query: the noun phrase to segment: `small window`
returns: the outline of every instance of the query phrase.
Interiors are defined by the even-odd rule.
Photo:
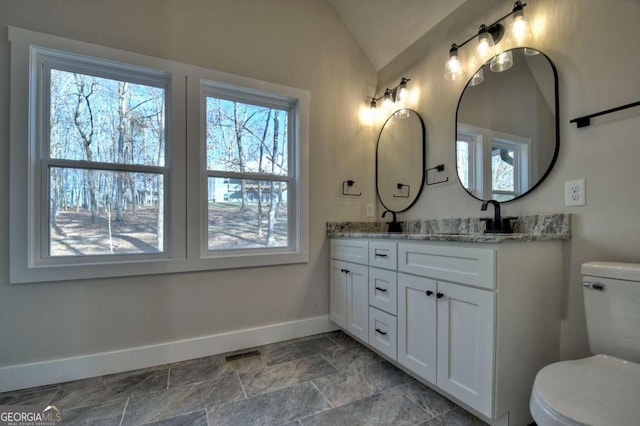
[[[472,192],[474,185],[473,180],[475,165],[474,157],[475,147],[475,140],[473,137],[458,133],[456,148],[457,150],[456,155],[458,176],[464,188]]]
[[[459,123],[457,135],[456,155],[458,175],[463,186],[473,195],[481,199],[493,199],[501,202],[510,200],[519,196],[528,188],[528,174],[530,158],[529,152],[530,140],[522,137]]]
[[[295,150],[297,137],[294,122],[296,103],[292,100],[277,98],[270,95],[205,85],[206,167],[205,174],[208,190],[206,212],[206,250],[210,253],[249,250],[294,250],[297,241],[296,206]]]
[[[494,140],[492,144],[491,159],[492,183],[492,199],[499,201],[504,201],[512,199],[520,195],[519,189],[520,187],[519,181],[520,173],[520,153],[518,147],[515,143],[503,142]]]

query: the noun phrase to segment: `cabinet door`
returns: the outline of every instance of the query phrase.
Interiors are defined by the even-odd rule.
[[[347,320],[347,281],[346,262],[331,260],[330,263],[330,319],[342,328],[346,328]]]
[[[442,295],[437,300],[438,321],[437,348],[438,365],[437,370],[437,386],[469,405],[488,417],[492,417],[493,350],[494,346],[494,292],[443,282],[438,282],[438,295]]]
[[[354,335],[366,342],[368,341],[368,326],[369,322],[368,303],[368,268],[365,266],[348,263],[346,264],[347,274],[347,324],[346,329]]]
[[[431,383],[436,383],[436,336],[437,328],[436,317],[437,313],[436,306],[436,281],[429,279],[399,273],[397,278],[398,284],[398,362]]]

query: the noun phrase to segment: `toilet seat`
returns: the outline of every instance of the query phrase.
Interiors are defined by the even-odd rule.
[[[623,426],[640,424],[640,364],[604,355],[598,355],[583,359],[556,363],[543,368],[536,376],[530,401],[531,413],[538,426],[596,425],[609,426],[619,425]]]

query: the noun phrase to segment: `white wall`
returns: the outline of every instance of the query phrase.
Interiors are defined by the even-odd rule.
[[[5,366],[140,346],[328,314],[328,248],[324,224],[329,220],[355,220],[364,216],[366,202],[374,202],[373,171],[375,140],[370,129],[362,128],[356,118],[364,97],[375,90],[376,73],[332,9],[324,1],[308,0],[47,0],[1,0],[0,5],[0,166],[0,233],[4,237],[0,243],[0,366]],[[193,64],[311,91],[310,150],[310,262],[301,265],[56,283],[8,285],[9,119],[9,44],[5,37],[9,25]],[[346,199],[339,195],[342,180],[353,179],[366,196]],[[353,168],[355,162],[369,167]]]
[[[596,119],[591,127],[580,129],[568,122],[572,118],[635,101],[640,97],[640,57],[637,53],[640,42],[640,3],[636,0],[531,0],[525,10],[537,27],[537,36],[529,44],[547,54],[556,65],[559,73],[560,129],[561,144],[558,162],[545,182],[525,199],[505,204],[502,211],[506,216],[546,212],[572,212],[572,240],[566,244],[566,272],[563,305],[562,340],[562,356],[568,359],[588,354],[580,278],[580,266],[584,261],[601,260],[640,262],[640,132],[640,108]],[[513,8],[512,0],[485,0],[481,2],[467,2],[379,72],[378,92],[405,76],[420,88],[421,98],[416,108],[423,116],[427,130],[427,166],[445,163],[451,183],[426,188],[418,203],[401,218],[481,216],[480,203],[465,192],[456,179],[454,142],[456,105],[465,82],[448,82],[442,77],[450,43],[460,43],[475,32],[480,24],[492,22]],[[564,207],[564,181],[586,178],[587,207]]]

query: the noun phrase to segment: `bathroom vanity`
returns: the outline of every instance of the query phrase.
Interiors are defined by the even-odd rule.
[[[556,220],[566,220],[566,231],[491,235],[462,232],[433,232],[434,225],[407,225],[415,231],[417,226],[430,232],[388,234],[370,229],[353,231],[343,226],[329,225],[330,247],[330,319],[348,333],[435,390],[482,415],[493,424],[527,425],[531,420],[528,407],[531,387],[536,373],[541,367],[559,359],[559,346],[562,291],[562,240],[568,238],[568,215],[547,222],[558,228]]]

